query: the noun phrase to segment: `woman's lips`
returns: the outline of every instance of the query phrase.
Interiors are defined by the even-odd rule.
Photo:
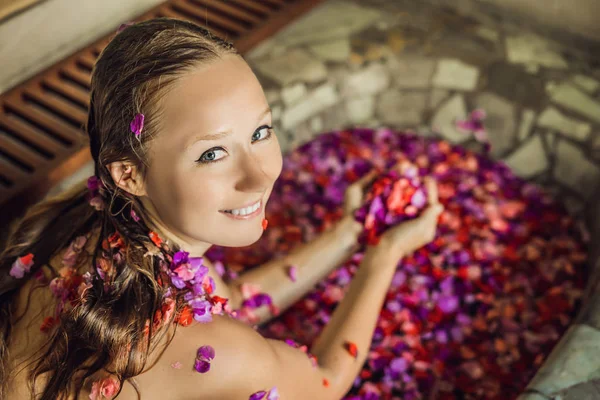
[[[234,215],[234,214],[223,211],[218,211],[228,217],[235,219],[242,220],[246,220],[254,218],[262,212],[263,205],[262,198],[260,201],[259,207],[253,212],[249,214],[245,215]]]

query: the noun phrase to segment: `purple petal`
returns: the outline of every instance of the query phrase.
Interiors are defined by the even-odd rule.
[[[205,345],[200,347],[197,352],[197,357],[204,360],[208,361],[212,360],[215,356],[215,352],[213,347],[209,345]]]
[[[280,397],[279,396],[278,389],[275,387],[273,387],[269,392],[267,396],[267,400],[279,400]]]
[[[186,285],[185,281],[175,274],[173,275],[171,275],[171,281],[173,285],[179,289],[183,289]]]
[[[419,189],[413,194],[413,195],[411,199],[411,204],[417,208],[421,208],[425,206],[427,200],[423,190]]]
[[[116,32],[117,34],[121,32],[127,28],[128,27],[134,24],[133,22],[127,22],[129,23],[124,23],[120,25]]]
[[[477,109],[472,111],[471,116],[472,119],[481,120],[485,119],[486,118],[486,114],[485,110],[481,109]]]
[[[144,115],[140,113],[137,113],[134,118],[130,124],[130,128],[133,133],[137,136],[138,138],[141,133],[143,129],[144,123]]]
[[[395,358],[395,359],[391,361],[390,366],[391,369],[396,372],[402,372],[406,371],[408,367],[408,363],[406,359],[402,358]]]
[[[385,215],[384,203],[383,202],[381,198],[381,196],[378,196],[374,198],[372,202],[368,213],[373,215],[378,219],[383,219]]]
[[[195,360],[194,368],[197,372],[201,373],[205,373],[209,371],[210,369],[210,363],[206,361],[198,359]]]
[[[89,177],[87,182],[87,186],[88,190],[92,191],[96,191],[99,187],[100,185],[100,181],[98,177],[94,175],[90,177]]]
[[[250,395],[249,400],[259,400],[264,399],[265,395],[267,394],[266,391],[261,391],[257,392],[253,393],[255,394]]]
[[[182,263],[187,263],[188,261],[188,257],[189,253],[184,251],[177,251],[173,256],[173,263],[176,267],[177,266]]]
[[[212,313],[208,310],[204,308],[195,308],[193,309],[194,319],[197,321],[203,323],[211,322],[212,320]]]
[[[472,132],[477,129],[477,125],[474,121],[468,120],[460,120],[455,122],[456,127],[460,129],[465,131]]]
[[[24,277],[25,271],[21,266],[15,263],[16,264],[13,264],[10,271],[10,275],[18,279],[20,279]]]
[[[438,301],[438,305],[442,312],[447,313],[451,313],[455,311],[458,307],[459,305],[459,301],[457,296],[455,296],[441,295]]]

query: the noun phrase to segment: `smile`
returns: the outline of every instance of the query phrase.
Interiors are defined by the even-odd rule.
[[[261,213],[262,207],[262,200],[260,200],[255,203],[249,206],[240,209],[224,210],[218,211],[224,214],[235,219],[249,219]]]

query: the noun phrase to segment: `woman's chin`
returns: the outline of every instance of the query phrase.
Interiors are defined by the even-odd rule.
[[[231,237],[223,238],[225,239],[218,242],[214,242],[214,245],[224,247],[246,247],[251,245],[257,242],[262,236],[262,229],[258,234],[252,235],[247,232],[246,231],[246,235],[239,235],[239,232],[235,235],[232,234]]]

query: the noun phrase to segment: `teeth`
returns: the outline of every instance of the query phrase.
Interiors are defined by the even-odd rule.
[[[260,201],[259,201],[252,206],[250,206],[245,208],[232,210],[225,210],[225,211],[233,214],[234,215],[240,215],[242,216],[250,214],[258,209],[260,205]]]

